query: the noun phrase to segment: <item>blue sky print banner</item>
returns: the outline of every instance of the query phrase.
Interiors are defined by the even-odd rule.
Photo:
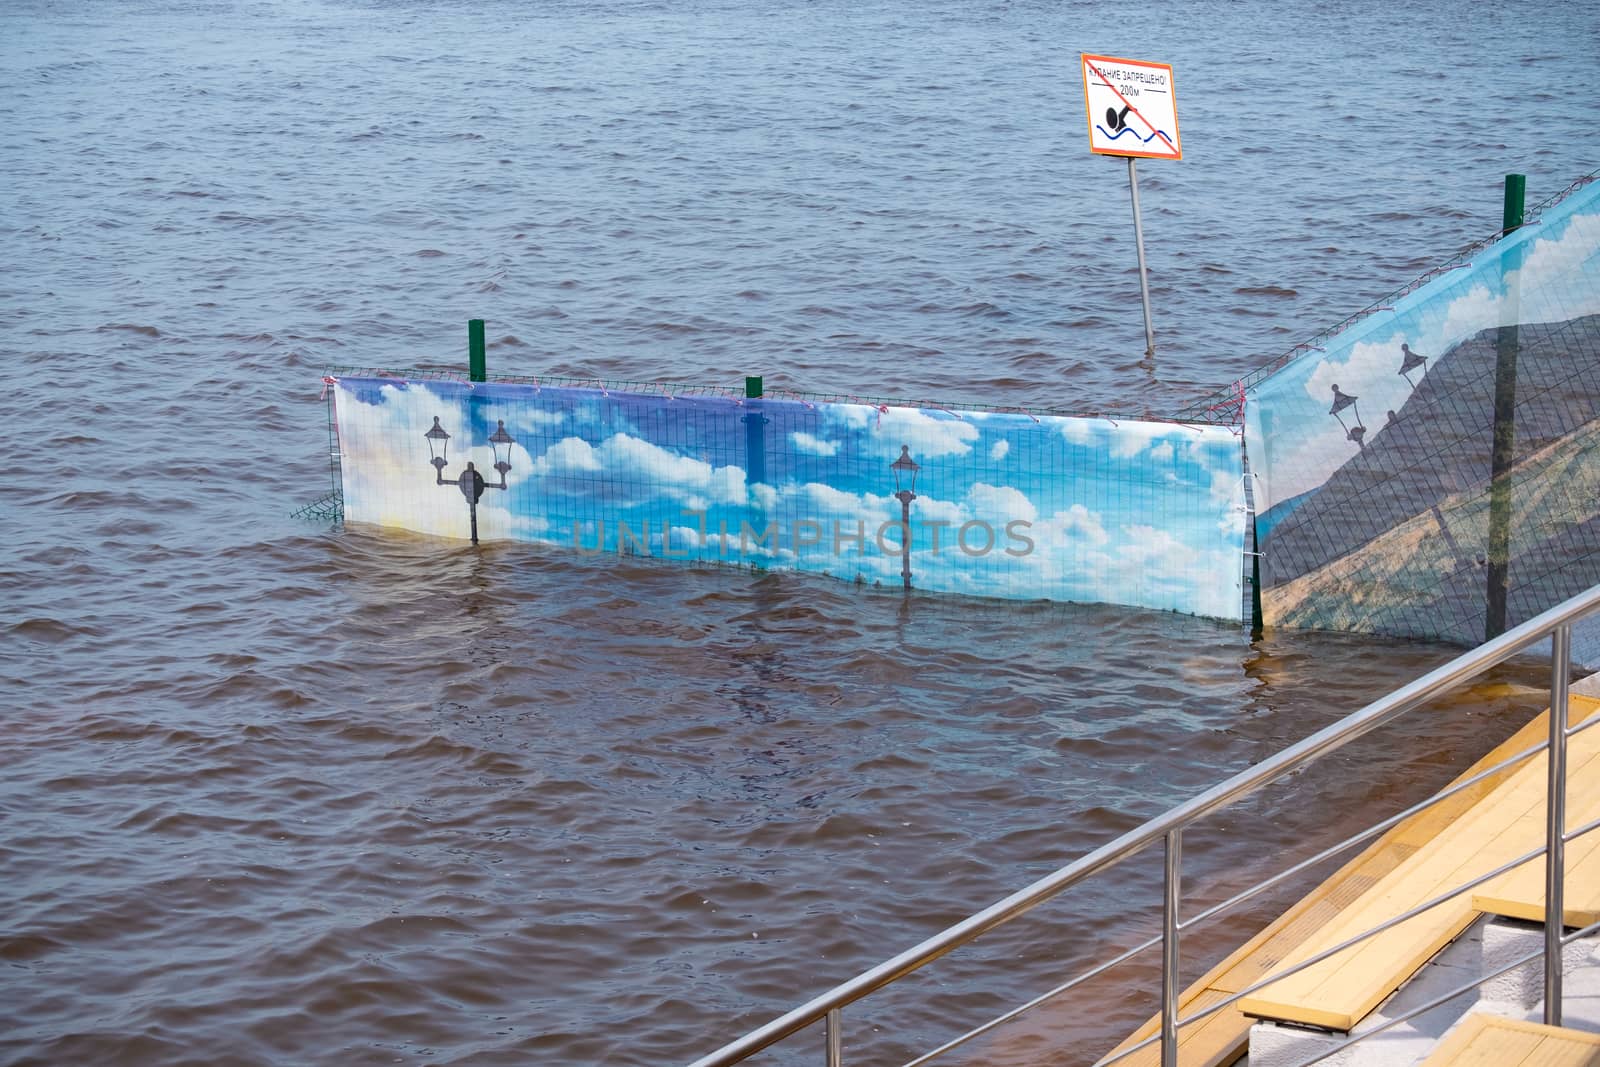
[[[480,538],[532,540],[573,552],[796,569],[865,584],[901,587],[908,568],[914,588],[992,597],[1112,603],[1234,619],[1241,617],[1243,530],[1242,458],[1237,434],[1221,427],[772,399],[747,400],[521,384],[345,377],[335,385],[347,519],[448,537],[469,537],[474,513]],[[486,482],[474,509],[459,486],[467,462]],[[909,516],[910,552],[906,554],[902,516]]]
[[[1388,633],[1474,644],[1600,581],[1600,278],[1600,183],[1590,183],[1543,213],[1536,222],[1472,255],[1471,262],[1446,271],[1259,382],[1247,395],[1246,430],[1261,540],[1264,618],[1269,624]]]

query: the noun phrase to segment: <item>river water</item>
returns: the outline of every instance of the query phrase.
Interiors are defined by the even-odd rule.
[[[1329,634],[1248,635],[1216,621],[1098,607],[993,604],[852,588],[806,577],[622,565],[521,545],[469,546],[289,518],[329,483],[319,377],[327,365],[460,365],[467,317],[489,320],[491,371],[736,385],[745,373],[791,388],[1093,411],[1168,412],[1231,380],[1499,227],[1502,175],[1518,170],[1539,200],[1595,167],[1596,4],[1181,3],[1123,10],[1079,3],[611,3],[12,0],[0,10],[0,355],[10,392],[0,504],[0,1061],[11,1063],[684,1063],[1452,656],[1448,648]],[[1191,837],[1186,908],[1218,898],[1273,856],[1294,857],[1444,781],[1538,707],[1544,667],[1530,662],[1341,755]],[[853,1063],[896,1063],[1147,932],[1157,897],[1142,861],[1043,910],[1036,923],[947,961],[847,1017]],[[1158,336],[1155,365],[1145,365],[1125,166],[1087,154],[1078,51],[1172,62],[1185,160],[1139,167]],[[984,1046],[985,1063],[1022,1062],[1043,1041],[1090,1060],[1151,1009],[1147,968]],[[1288,896],[1185,942],[1193,970]],[[763,1062],[821,1062],[815,1034]]]

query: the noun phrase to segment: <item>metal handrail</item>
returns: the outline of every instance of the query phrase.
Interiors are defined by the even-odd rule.
[[[1198,1021],[1287,978],[1311,968],[1380,933],[1403,924],[1442,904],[1510,872],[1543,854],[1545,850],[1542,846],[1525,853],[1452,889],[1389,918],[1370,928],[1291,966],[1273,971],[1268,975],[1187,1017],[1178,1020],[1179,1027]],[[1106,1067],[1156,1040],[1154,1035],[1140,1043],[1097,1061],[1097,1067]]]
[[[1193,823],[1252,794],[1288,774],[1390,722],[1427,701],[1521,653],[1548,636],[1552,636],[1551,749],[1547,835],[1547,914],[1562,914],[1565,760],[1571,624],[1600,609],[1600,586],[1595,586],[1514,628],[1129,831],[1063,867],[699,1059],[689,1067],[729,1067],[821,1020],[828,1020],[828,1067],[842,1065],[841,1009],[1008,922],[1093,875],[1106,870],[1159,841],[1165,843],[1161,1039],[1163,1067],[1175,1067],[1177,1042],[1177,967],[1180,929],[1178,913],[1182,831]],[[1545,976],[1547,993],[1546,1022],[1559,1023],[1561,923],[1546,923]]]

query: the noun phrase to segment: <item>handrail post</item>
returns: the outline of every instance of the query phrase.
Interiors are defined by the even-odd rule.
[[[1549,735],[1544,966],[1545,1024],[1560,1027],[1562,1019],[1562,935],[1564,927],[1564,863],[1567,737],[1571,628],[1569,623],[1556,628],[1552,636],[1552,672]]]
[[[1167,831],[1165,838],[1165,860],[1163,914],[1161,1017],[1161,1067],[1178,1067],[1178,1044],[1179,920],[1179,905],[1181,869],[1181,827]]]
[[[842,1038],[841,1011],[837,1007],[828,1011],[825,1020],[826,1050],[826,1059],[827,1067],[842,1067],[843,1062],[842,1049]]]

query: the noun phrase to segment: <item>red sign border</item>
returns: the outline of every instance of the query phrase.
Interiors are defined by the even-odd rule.
[[[1085,108],[1091,153],[1110,156],[1178,160],[1182,159],[1181,132],[1178,126],[1175,78],[1171,64],[1118,57],[1080,53],[1085,95]],[[1089,99],[1089,73],[1091,69],[1144,124],[1174,148],[1173,153],[1118,150],[1094,147],[1094,117]],[[1168,139],[1117,91],[1091,61],[1097,61],[1166,70],[1172,102],[1175,142]]]

